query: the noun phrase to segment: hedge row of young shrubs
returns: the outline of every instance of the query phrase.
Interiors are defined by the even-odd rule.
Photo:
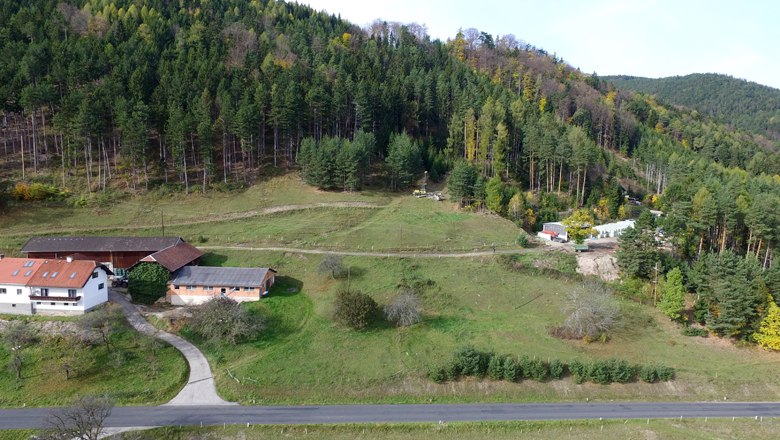
[[[504,380],[512,382],[519,382],[523,380],[534,380],[540,382],[561,379],[569,374],[576,383],[591,382],[601,384],[634,382],[638,379],[648,383],[673,380],[676,372],[673,368],[659,365],[636,365],[620,359],[596,360],[591,362],[573,361],[567,364],[559,360],[544,361],[540,359],[523,356],[519,357],[480,351],[472,347],[464,347],[456,351],[451,361],[446,365],[430,372],[429,377],[437,383],[457,380],[462,377],[486,377],[492,380]]]

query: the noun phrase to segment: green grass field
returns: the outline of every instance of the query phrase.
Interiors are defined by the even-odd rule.
[[[349,279],[334,280],[316,271],[323,256],[276,252],[212,249],[202,261],[206,265],[272,267],[279,271],[279,281],[269,298],[245,306],[262,310],[269,317],[268,330],[255,340],[233,347],[203,346],[211,362],[221,395],[231,401],[271,404],[383,402],[546,401],[612,400],[759,400],[777,400],[780,388],[773,380],[778,356],[749,347],[740,348],[720,339],[683,337],[678,328],[650,307],[622,301],[623,325],[607,343],[559,340],[549,335],[549,327],[562,324],[562,296],[576,284],[571,255],[536,247],[519,255],[525,271],[507,270],[498,257],[425,259],[348,257],[343,261],[350,269]],[[182,196],[153,195],[117,201],[111,208],[55,208],[35,204],[0,219],[0,250],[13,255],[27,238],[26,231],[145,235],[158,234],[159,210],[166,210],[166,234],[181,235],[197,245],[262,247],[277,246],[364,251],[401,250],[462,251],[466,249],[512,248],[520,229],[500,217],[457,211],[451,202],[436,202],[400,194],[320,192],[302,184],[296,176],[290,175],[266,181],[241,193]],[[677,380],[663,384],[575,384],[570,380],[513,384],[470,379],[438,385],[427,379],[426,372],[446,361],[457,348],[466,345],[502,353],[568,361],[616,357],[636,363],[660,363],[677,368]],[[381,324],[360,333],[332,323],[332,303],[337,289],[349,283],[385,305],[396,295],[402,282],[421,285],[424,322],[404,330]],[[142,394],[146,384],[130,375],[125,387],[116,375],[90,381],[95,390],[119,387],[130,390],[125,402],[160,402],[163,395]],[[322,206],[269,214],[256,211],[263,208],[324,203],[366,202],[373,206],[353,208]],[[44,383],[31,400],[39,405],[66,400],[70,393]],[[165,395],[172,394],[181,384],[182,373],[173,373]],[[12,399],[2,405],[13,405],[25,393],[6,387]],[[563,270],[566,275],[549,276],[535,267]]]
[[[171,399],[186,382],[189,371],[185,360],[177,350],[165,344],[156,345],[154,361],[149,358],[148,338],[126,328],[112,337],[112,349],[109,353],[102,344],[82,351],[92,360],[91,366],[78,376],[67,379],[59,360],[61,350],[57,345],[56,338],[41,339],[39,343],[23,351],[23,379],[18,383],[10,371],[5,369],[0,376],[0,407],[17,408],[23,406],[46,406],[67,405],[77,396],[88,394],[109,394],[119,405],[142,404],[161,404]],[[0,350],[0,362],[4,367],[10,362],[10,353],[3,346]]]
[[[564,292],[575,284],[566,277],[552,278],[506,270],[492,256],[475,259],[454,259],[344,258],[345,265],[351,268],[350,284],[385,304],[397,293],[401,279],[414,280],[429,286],[422,291],[424,322],[406,330],[383,325],[361,332],[343,328],[331,322],[332,301],[338,287],[347,284],[347,279],[333,280],[315,270],[322,257],[265,252],[233,251],[207,254],[205,261],[210,264],[235,265],[266,265],[276,268],[282,276],[269,298],[246,306],[262,310],[269,318],[269,331],[255,341],[234,347],[204,348],[214,367],[220,392],[229,400],[261,404],[389,402],[546,401],[571,400],[719,400],[776,399],[779,390],[772,382],[777,356],[712,339],[685,337],[653,309],[633,303],[623,302],[624,325],[607,343],[558,340],[548,334],[548,327],[562,323],[561,304]],[[528,381],[518,384],[469,379],[438,385],[426,378],[425,372],[447,360],[456,348],[468,344],[496,352],[565,360],[619,357],[637,363],[661,363],[677,368],[678,379],[670,383],[652,384],[639,383],[610,385],[574,384],[570,379],[540,383]],[[535,260],[557,258],[562,254],[523,254],[523,264],[532,268]]]

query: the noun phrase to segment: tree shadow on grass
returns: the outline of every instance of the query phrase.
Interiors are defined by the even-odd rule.
[[[200,264],[204,266],[215,266],[220,267],[229,260],[226,255],[219,254],[212,252],[206,252],[200,259]]]

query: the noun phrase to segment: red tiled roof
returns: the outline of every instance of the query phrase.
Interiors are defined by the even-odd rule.
[[[78,260],[71,261],[54,259],[43,260],[36,272],[32,274],[27,284],[30,286],[80,288],[84,286],[89,279],[92,273],[98,268],[103,268],[107,273],[111,273],[104,266],[94,261]]]
[[[65,260],[21,258],[1,258],[0,263],[0,283],[44,287],[58,287],[79,288],[84,286],[95,269],[101,267],[110,275],[110,271],[106,267],[94,261],[76,260],[69,262]]]
[[[0,284],[5,284],[26,285],[32,276],[45,260],[40,259],[14,258],[5,257],[0,260]]]
[[[154,253],[140,260],[142,262],[155,262],[166,268],[169,272],[173,272],[191,263],[201,257],[205,253],[188,243],[182,241],[175,245]]]

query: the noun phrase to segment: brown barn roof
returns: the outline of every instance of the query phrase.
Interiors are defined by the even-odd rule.
[[[47,236],[43,237],[31,237],[21,250],[26,253],[37,252],[125,252],[146,252],[153,253],[173,246],[184,241],[179,237],[115,237],[93,236]]]
[[[140,260],[140,262],[155,262],[166,268],[170,272],[174,272],[182,267],[191,263],[201,257],[204,253],[200,250],[186,242],[183,241],[175,245],[154,253]]]

